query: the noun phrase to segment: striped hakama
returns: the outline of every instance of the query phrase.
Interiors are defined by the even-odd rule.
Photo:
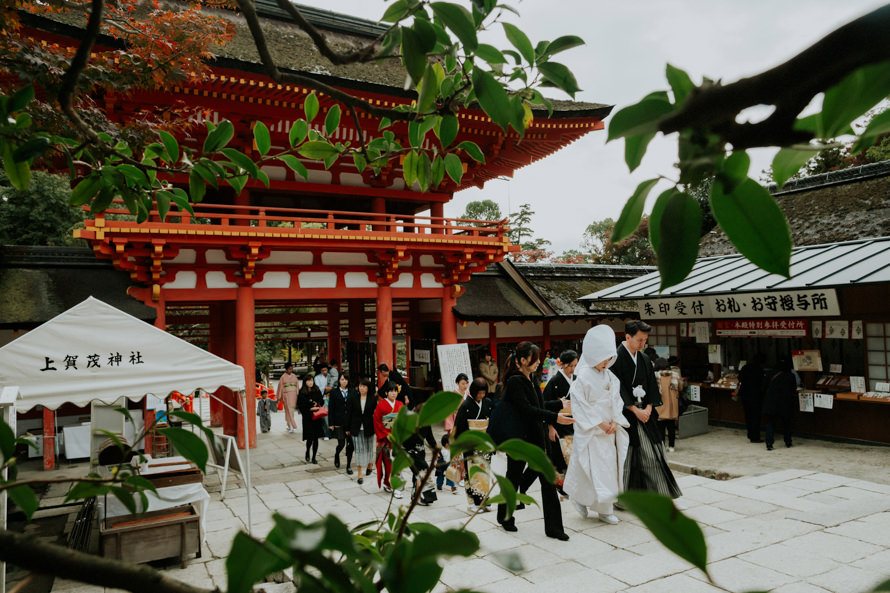
[[[677,499],[683,495],[666,461],[663,443],[653,443],[644,425],[638,421],[628,429],[637,431],[637,440],[639,444],[629,446],[624,466],[624,484],[625,490],[639,490],[655,492]]]
[[[366,434],[363,430],[358,433],[351,435],[354,446],[355,464],[359,467],[363,467],[372,463],[376,450],[376,438],[374,433]]]

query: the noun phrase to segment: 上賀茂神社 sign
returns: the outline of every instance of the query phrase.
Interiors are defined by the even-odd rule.
[[[817,289],[815,290],[762,292],[727,295],[698,295],[686,297],[641,299],[637,300],[639,314],[643,320],[662,319],[708,319],[731,318],[790,317],[836,316],[840,314],[836,293],[834,289]]]

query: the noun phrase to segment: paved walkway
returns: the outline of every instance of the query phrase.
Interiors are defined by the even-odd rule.
[[[544,537],[541,510],[534,506],[517,513],[518,533],[507,533],[496,524],[493,512],[477,516],[471,524],[483,544],[476,557],[448,561],[438,591],[472,588],[492,593],[603,592],[627,591],[637,593],[774,590],[778,593],[864,593],[890,575],[890,450],[797,439],[794,448],[767,452],[760,446],[747,443],[742,431],[712,427],[708,434],[678,441],[678,451],[669,455],[673,463],[741,476],[723,481],[677,472],[688,514],[702,525],[709,547],[708,562],[714,585],[699,571],[664,549],[632,514],[619,512],[621,523],[615,526],[579,517],[568,503],[563,505],[564,522],[571,539],[565,543]],[[262,536],[271,527],[271,514],[276,511],[308,522],[332,512],[352,524],[383,516],[388,500],[372,479],[359,486],[353,477],[331,467],[335,441],[322,442],[317,466],[302,462],[304,449],[299,435],[285,435],[283,414],[274,415],[273,432],[259,435],[259,447],[252,453],[254,534]],[[206,519],[207,543],[203,557],[191,561],[185,570],[173,565],[166,569],[169,575],[196,585],[225,589],[224,559],[236,531],[244,529],[247,514],[246,491],[236,477],[221,501],[218,478],[209,475],[205,483],[213,496]],[[415,519],[453,528],[466,522],[465,497],[444,492],[433,506],[417,508]],[[53,590],[66,593],[101,593],[99,589],[57,579]],[[64,493],[52,490],[44,501],[47,505]],[[266,589],[288,589],[291,585],[274,585]],[[508,570],[518,559],[523,569]]]

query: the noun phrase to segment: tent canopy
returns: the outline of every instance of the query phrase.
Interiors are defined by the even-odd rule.
[[[164,397],[174,390],[188,394],[199,388],[212,393],[222,386],[242,391],[246,386],[244,369],[91,297],[29,332],[0,349],[0,385],[18,385],[22,391],[18,406],[22,411],[40,405],[53,410],[68,402],[82,407],[96,399],[109,405],[123,396],[136,401],[149,393]]]

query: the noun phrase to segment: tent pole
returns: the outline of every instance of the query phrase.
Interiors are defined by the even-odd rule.
[[[248,425],[247,401],[246,391],[241,391],[241,395],[243,404],[243,419],[245,439],[246,463],[245,474],[247,501],[247,506],[248,520],[247,525],[248,535],[252,535],[252,517],[251,494],[251,480],[250,457],[250,453]]]

